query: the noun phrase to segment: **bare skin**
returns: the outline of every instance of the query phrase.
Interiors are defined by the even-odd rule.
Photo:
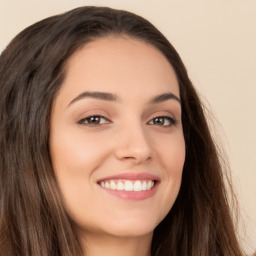
[[[107,37],[87,44],[72,56],[68,63],[66,77],[61,89],[55,100],[52,111],[50,147],[57,179],[64,198],[67,210],[74,222],[79,236],[84,246],[87,255],[94,256],[107,255],[138,256],[149,256],[154,229],[164,218],[170,210],[179,192],[185,155],[185,146],[181,118],[181,107],[178,83],[173,68],[162,54],[152,46],[134,39]]]
[[[107,240],[106,237],[102,237],[98,235],[97,235],[92,239],[89,240],[93,243],[88,242],[90,241],[86,241],[82,244],[87,245],[84,247],[84,251],[86,251],[85,255],[88,256],[102,256],[100,255],[109,256],[116,256],[120,255],[125,256],[135,256],[139,255],[144,256],[150,256],[151,254],[151,242],[152,238],[151,235],[143,239],[139,238],[129,238],[111,237]]]

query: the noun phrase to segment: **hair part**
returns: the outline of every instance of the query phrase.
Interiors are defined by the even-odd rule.
[[[0,147],[2,151],[0,158],[0,255],[33,256],[59,255],[63,256],[82,255],[82,249],[72,221],[66,212],[53,170],[49,149],[50,123],[52,105],[64,79],[68,59],[80,48],[89,42],[112,35],[119,36],[126,36],[141,40],[152,45],[162,52],[174,69],[179,83],[182,106],[182,119],[186,148],[186,156],[180,193],[170,212],[155,230],[152,245],[152,256],[175,255],[201,256],[210,255],[228,255],[237,256],[242,255],[236,237],[224,184],[223,173],[218,154],[208,127],[200,100],[188,76],[185,68],[177,52],[164,36],[150,23],[143,18],[129,12],[102,7],[81,7],[60,15],[54,16],[41,21],[22,31],[9,45],[0,56]]]

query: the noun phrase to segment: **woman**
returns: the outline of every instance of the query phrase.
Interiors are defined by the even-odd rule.
[[[201,103],[189,79],[185,68],[178,54],[163,35],[149,22],[131,13],[106,8],[82,7],[58,16],[51,17],[35,24],[21,32],[10,44],[2,54],[0,60],[0,84],[1,88],[0,115],[1,120],[0,147],[2,151],[0,166],[1,181],[0,206],[0,255],[62,255],[182,255],[242,255],[237,240],[223,179],[223,173],[218,154],[208,128]]]

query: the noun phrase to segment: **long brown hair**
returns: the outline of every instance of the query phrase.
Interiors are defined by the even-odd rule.
[[[152,255],[157,256],[215,256],[238,256],[242,254],[237,241],[228,201],[228,197],[224,184],[224,177],[217,150],[209,130],[201,103],[177,52],[164,36],[148,21],[134,14],[124,11],[101,7],[81,7],[61,15],[50,17],[31,26],[20,33],[7,47],[0,57],[0,228],[0,255],[39,256],[65,256],[82,255],[82,250],[71,220],[64,207],[52,166],[49,150],[49,128],[52,103],[65,77],[65,66],[70,56],[87,42],[110,35],[126,35],[146,42],[154,46],[164,54],[175,70],[179,84],[182,106],[182,118],[186,148],[186,156],[180,192],[176,201],[166,218],[155,228],[152,244]]]

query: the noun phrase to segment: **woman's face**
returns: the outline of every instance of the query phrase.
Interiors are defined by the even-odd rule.
[[[178,83],[173,69],[165,57],[154,47],[141,41],[129,38],[118,38],[110,37],[97,40],[87,44],[70,58],[65,79],[61,89],[54,102],[52,112],[50,146],[54,169],[65,203],[68,212],[75,223],[78,230],[84,234],[99,234],[126,237],[151,235],[154,229],[168,213],[176,198],[180,188],[182,172],[185,156],[185,147],[181,119],[181,109]]]

